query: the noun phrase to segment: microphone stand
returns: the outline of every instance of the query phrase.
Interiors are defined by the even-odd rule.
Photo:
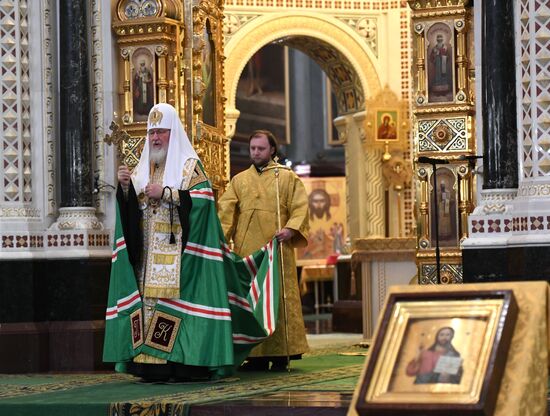
[[[436,269],[436,276],[437,284],[441,284],[441,276],[440,272],[441,264],[440,254],[439,231],[439,218],[438,197],[438,193],[437,189],[438,185],[437,178],[437,164],[447,164],[450,162],[445,159],[439,159],[421,156],[417,158],[419,163],[427,163],[432,165],[433,175],[434,203],[434,209],[435,219],[434,223],[435,231],[435,239]]]
[[[439,232],[439,221],[438,198],[437,189],[438,185],[437,178],[437,171],[436,162],[432,161],[433,176],[434,188],[434,203],[435,219],[434,223],[435,229],[435,239],[436,269],[436,278],[437,284],[441,284],[440,267],[440,262],[441,264],[440,255]]]
[[[423,156],[421,156],[417,159],[419,163],[426,163],[432,165],[433,175],[434,203],[435,219],[434,223],[435,233],[435,243],[436,265],[436,274],[437,284],[441,284],[441,262],[440,253],[439,230],[439,219],[438,196],[437,168],[436,165],[441,164],[449,164],[449,160],[445,159],[440,159]],[[475,166],[476,159],[482,159],[484,156],[476,155],[460,155],[457,160],[464,160],[468,161],[470,167]]]

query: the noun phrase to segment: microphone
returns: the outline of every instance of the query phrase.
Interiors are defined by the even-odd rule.
[[[99,179],[100,176],[97,172],[94,176],[93,187],[92,194],[98,194],[100,190]]]
[[[449,164],[449,161],[445,159],[431,158],[432,157],[423,156],[419,156],[417,161],[419,162],[417,163],[427,163],[435,165],[436,164]]]
[[[112,185],[101,180],[100,177],[99,172],[94,175],[92,194],[96,195],[103,191],[105,193],[104,188],[110,188],[114,190],[116,189],[116,187]]]

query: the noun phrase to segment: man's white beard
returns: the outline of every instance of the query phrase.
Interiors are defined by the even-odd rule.
[[[159,149],[150,149],[149,153],[149,157],[150,161],[157,164],[161,164],[165,162],[167,154],[167,148],[163,148]]]

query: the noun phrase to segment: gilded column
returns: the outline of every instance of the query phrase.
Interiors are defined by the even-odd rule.
[[[413,48],[413,90],[415,94],[412,109],[412,125],[414,140],[415,170],[417,195],[418,279],[420,284],[449,283],[462,283],[463,271],[461,245],[468,234],[466,221],[474,205],[475,176],[473,167],[476,153],[475,126],[475,100],[473,72],[475,58],[473,40],[474,33],[472,9],[474,1],[456,0],[439,1],[425,0],[408,0],[412,10]]]

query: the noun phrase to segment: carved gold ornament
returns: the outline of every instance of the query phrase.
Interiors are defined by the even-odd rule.
[[[163,114],[157,109],[155,109],[150,113],[148,122],[153,126],[155,126],[159,123],[160,123],[163,117]]]
[[[465,154],[475,154],[475,126],[474,77],[469,76],[474,66],[471,50],[473,46],[473,0],[407,0],[411,10],[413,45],[413,82],[412,127],[415,138],[414,156],[428,156],[448,162],[445,168],[437,168],[437,173],[452,175],[454,179],[452,189],[444,188],[446,193],[452,194],[455,201],[452,209],[446,208],[454,220],[449,227],[452,231],[452,238],[440,247],[441,265],[438,282],[437,275],[435,241],[435,220],[445,211],[440,204],[436,213],[434,198],[442,198],[435,191],[443,182],[442,176],[435,175],[434,168],[417,166],[414,180],[416,192],[416,211],[418,218],[418,245],[416,257],[420,284],[446,284],[461,283],[463,274],[460,243],[468,236],[468,217],[475,205],[476,178],[468,164],[459,157]],[[450,50],[447,75],[450,79],[448,92],[444,95],[436,92],[442,81],[436,73],[433,53],[437,40],[438,30],[448,34],[445,43]],[[436,185],[432,179],[438,176]]]
[[[212,179],[215,190],[223,190],[229,178],[228,158],[225,151],[229,149],[225,134],[225,109],[223,77],[223,2],[212,0],[183,1],[179,0],[117,0],[112,25],[119,51],[118,62],[119,83],[118,88],[121,94],[117,111],[120,115],[120,120],[129,136],[122,141],[120,162],[130,167],[137,165],[145,141],[147,125],[158,128],[166,120],[154,104],[167,103],[175,107],[193,146],[207,161],[207,175]],[[140,59],[146,61],[146,65],[151,71],[148,91],[145,110],[137,110],[135,93],[139,87],[135,81]],[[208,97],[213,97],[214,127],[203,123],[203,100],[207,84],[211,87]]]
[[[434,129],[432,133],[432,137],[435,142],[441,145],[445,143],[449,140],[451,136],[451,132],[448,126],[443,124],[441,124],[434,128]]]

